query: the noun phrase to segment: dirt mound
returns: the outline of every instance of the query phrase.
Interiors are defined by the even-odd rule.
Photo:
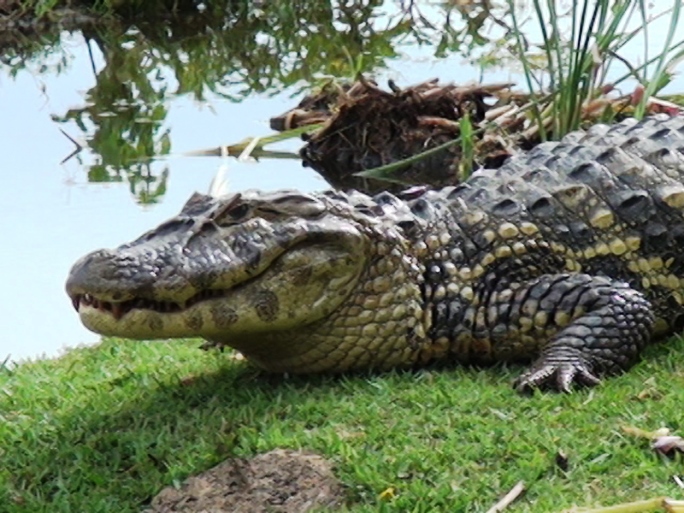
[[[188,478],[179,489],[168,487],[164,489],[153,499],[150,508],[143,513],[213,513],[306,512],[315,507],[334,508],[343,503],[343,488],[334,476],[330,464],[319,455],[289,450],[275,450],[252,458],[236,458],[227,460],[199,475]]]

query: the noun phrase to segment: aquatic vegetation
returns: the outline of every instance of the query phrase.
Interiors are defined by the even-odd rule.
[[[517,124],[517,133],[505,130],[497,123],[481,123],[477,130],[462,132],[452,140],[415,155],[356,173],[360,177],[371,177],[382,180],[394,181],[399,172],[418,161],[432,159],[435,153],[448,151],[457,146],[468,148],[475,144],[463,137],[479,137],[489,131],[528,147],[548,139],[557,139],[586,123],[609,122],[617,117],[629,115],[639,118],[654,112],[680,110],[677,106],[653,97],[670,82],[676,66],[684,57],[684,40],[674,40],[680,21],[681,2],[673,0],[667,9],[658,3],[659,12],[652,14],[644,0],[603,1],[572,3],[567,12],[562,13],[554,0],[535,0],[531,3],[533,27],[523,26],[521,7],[508,0],[508,10],[496,20],[508,29],[515,42],[511,49],[513,61],[521,63],[524,80],[527,85],[529,102],[522,107],[511,104],[510,114],[526,122]],[[653,56],[649,55],[649,21],[669,14],[668,31],[663,46],[656,49]],[[621,49],[639,37],[643,38],[644,57],[642,65],[632,64],[620,55]],[[473,165],[471,161],[458,162],[460,179],[465,178]],[[622,75],[609,81],[610,69],[620,63],[627,71]],[[610,94],[626,84],[631,79],[633,92],[619,96]],[[531,44],[525,33],[537,30],[541,35],[541,42]],[[495,50],[500,53],[503,48],[496,46]],[[562,38],[569,33],[569,39]]]
[[[572,2],[569,13],[560,13],[554,0],[536,0],[532,2],[535,23],[542,37],[538,44],[533,45],[524,37],[524,29],[520,24],[520,15],[512,0],[508,0],[509,14],[514,30],[516,56],[522,64],[526,83],[533,100],[532,110],[541,139],[558,138],[577,128],[587,116],[607,120],[617,115],[605,95],[630,78],[640,86],[632,97],[635,108],[632,114],[639,118],[648,112],[649,100],[669,82],[674,67],[684,54],[684,40],[673,42],[674,35],[680,21],[681,2],[658,2],[659,12],[653,14],[644,0],[608,1],[610,0]],[[664,15],[670,15],[668,34],[662,47],[654,48],[649,43],[649,21]],[[642,38],[644,51],[643,62],[640,66],[627,61],[619,55],[623,47],[637,38]],[[621,63],[627,72],[618,79],[608,80],[609,70]],[[562,34],[567,34],[569,29],[570,36],[568,40],[563,39]]]

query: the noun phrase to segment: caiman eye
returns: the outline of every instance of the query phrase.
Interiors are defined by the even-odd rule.
[[[249,206],[245,203],[241,203],[232,208],[226,212],[226,216],[230,218],[230,219],[234,221],[238,221],[244,218],[248,214],[249,210]]]

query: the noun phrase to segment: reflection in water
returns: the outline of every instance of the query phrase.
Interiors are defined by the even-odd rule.
[[[97,83],[85,94],[86,104],[52,117],[59,123],[74,123],[86,138],[88,148],[100,158],[88,168],[88,181],[93,182],[114,182],[126,180],[139,203],[154,203],[165,193],[167,171],[156,176],[149,167],[150,158],[171,154],[170,127],[166,126],[167,102],[171,96],[190,95],[197,101],[203,101],[208,93],[234,102],[254,93],[274,93],[292,85],[297,93],[319,80],[333,77],[348,78],[382,69],[389,60],[398,57],[397,48],[401,45],[434,43],[438,56],[461,45],[466,31],[455,27],[451,10],[461,15],[456,17],[470,32],[482,30],[488,2],[479,3],[480,8],[446,5],[421,9],[413,2],[356,1],[351,2],[310,0],[292,3],[273,2],[258,8],[245,3],[223,2],[222,17],[215,2],[210,13],[185,15],[182,22],[142,22],[133,26],[111,25],[81,29],[91,55],[97,52],[106,64],[98,72],[92,64]],[[13,72],[35,59],[30,57],[51,53],[58,63],[53,66],[42,65],[37,72],[59,71],[68,65],[67,53],[61,53],[53,36],[47,35],[43,47],[27,42],[27,46],[18,45],[4,59]],[[469,47],[486,43],[486,38],[469,37]]]
[[[147,57],[158,52],[148,45],[135,43],[132,39],[136,35],[118,37],[114,32],[91,33],[84,32],[90,51],[94,45],[101,52],[105,65],[97,74],[96,84],[86,93],[86,106],[70,109],[64,116],[53,116],[54,120],[62,123],[74,121],[82,132],[89,134],[87,143],[91,150],[100,157],[100,162],[89,167],[87,179],[91,182],[115,182],[127,178],[131,191],[140,203],[153,203],[164,193],[168,170],[155,177],[148,163],[140,161],[154,155],[167,155],[171,150],[170,129],[163,126],[168,110],[164,103],[168,86],[159,76],[159,61]]]

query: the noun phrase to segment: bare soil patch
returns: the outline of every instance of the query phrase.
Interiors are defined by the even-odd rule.
[[[274,512],[293,513],[306,512],[315,508],[319,510],[332,510],[343,503],[343,487],[333,474],[331,464],[320,456],[307,452],[278,449],[252,458],[236,458],[227,460],[201,474],[188,478],[179,489],[172,487],[165,488],[153,499],[150,508],[143,513],[221,513],[225,512],[244,513]]]

